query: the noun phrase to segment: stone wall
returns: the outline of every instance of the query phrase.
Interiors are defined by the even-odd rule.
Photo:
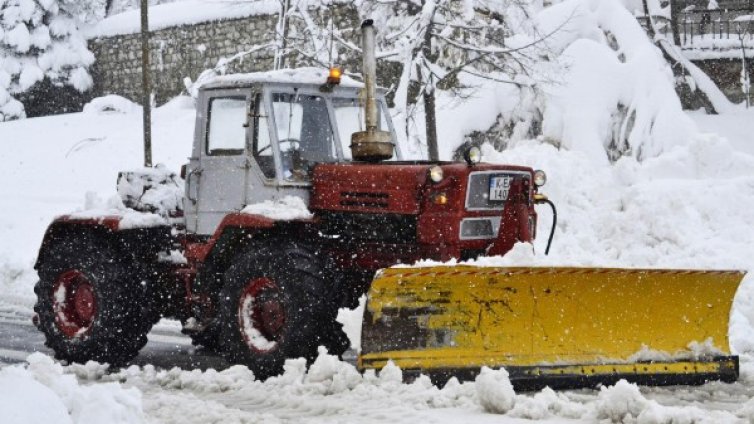
[[[195,80],[202,71],[216,66],[221,59],[230,57],[240,52],[274,41],[278,15],[259,15],[236,19],[208,22],[158,30],[151,33],[151,74],[156,102],[160,104],[185,91],[184,78]],[[96,62],[91,70],[95,83],[91,96],[96,97],[108,94],[117,94],[141,103],[141,42],[139,34],[127,34],[91,40],[89,47],[96,57]],[[310,12],[314,20],[325,21],[332,15],[338,27],[353,39],[356,35],[360,17],[352,5],[343,5],[327,11],[327,15],[322,17],[316,9]],[[274,52],[271,48],[255,52],[228,66],[227,72],[249,72],[270,70],[273,66]],[[293,42],[308,43],[303,31],[303,23],[291,20],[291,34],[295,36]],[[294,56],[287,59],[288,66],[307,65],[304,58]]]

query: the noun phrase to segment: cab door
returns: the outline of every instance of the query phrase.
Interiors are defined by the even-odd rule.
[[[228,213],[241,210],[245,204],[247,172],[250,166],[247,149],[248,118],[250,105],[250,96],[243,90],[228,90],[211,93],[203,101],[206,118],[202,120],[202,131],[197,134],[199,151],[193,155],[198,158],[198,167],[191,169],[187,179],[189,201],[194,202],[196,214],[195,220],[187,219],[189,230],[201,234],[212,234],[220,222]]]

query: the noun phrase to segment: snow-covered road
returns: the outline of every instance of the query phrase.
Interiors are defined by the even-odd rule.
[[[215,369],[220,370],[228,368],[229,364],[218,356],[192,346],[190,338],[182,334],[177,323],[170,321],[164,321],[157,324],[148,335],[148,343],[131,363],[141,366],[149,364],[162,368],[179,367],[185,369]],[[44,335],[33,326],[30,313],[8,308],[0,304],[0,355],[0,364],[6,365],[24,363],[30,353],[39,352],[52,356],[52,351],[44,345]]]

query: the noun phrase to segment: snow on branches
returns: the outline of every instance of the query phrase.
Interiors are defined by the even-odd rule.
[[[534,75],[542,40],[547,36],[533,32],[530,24],[532,13],[542,6],[535,2],[516,0],[362,0],[362,13],[376,20],[378,27],[384,28],[379,39],[383,58],[402,63],[402,73],[394,93],[398,121],[406,124],[398,130],[420,150],[419,131],[412,129],[417,108],[423,105],[425,118],[425,134],[431,157],[438,159],[435,110],[435,91],[439,88],[459,97],[469,97],[471,93],[462,81],[462,75],[472,75],[506,84],[511,83],[518,86],[532,87],[537,79]]]
[[[88,50],[86,41],[78,30],[83,24],[95,21],[104,17],[105,0],[0,0],[0,122],[25,117],[24,106],[13,96],[26,91],[47,77],[55,85],[69,85],[82,92],[91,88],[93,81],[87,69],[95,60],[94,55]]]

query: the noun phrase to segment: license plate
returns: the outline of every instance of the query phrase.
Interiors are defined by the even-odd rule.
[[[508,197],[510,189],[511,182],[513,178],[509,176],[499,176],[490,178],[489,199],[491,201],[506,201]]]

